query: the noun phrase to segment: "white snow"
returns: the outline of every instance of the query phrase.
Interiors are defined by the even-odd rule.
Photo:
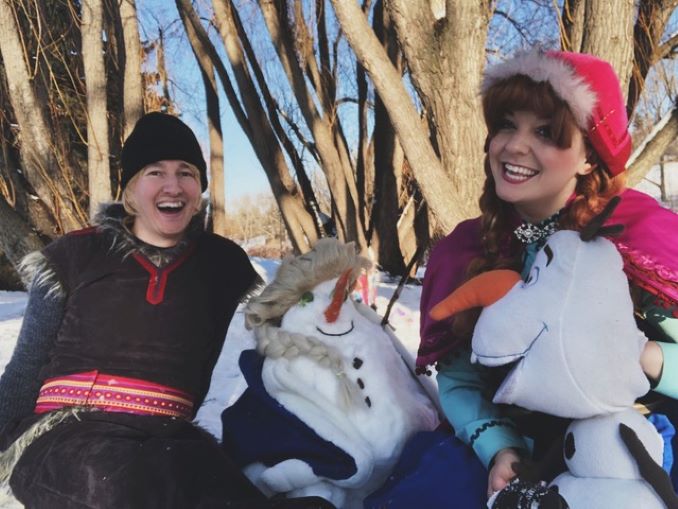
[[[23,292],[14,292],[0,291],[0,369],[4,372],[4,367],[10,358],[21,326],[23,312],[27,301],[27,295]]]
[[[221,424],[220,415],[223,409],[234,402],[246,387],[238,367],[238,358],[243,349],[253,347],[254,343],[251,333],[245,329],[242,311],[238,310],[231,323],[223,350],[215,369],[210,390],[202,407],[197,416],[197,422],[220,439],[221,433]],[[406,285],[392,309],[389,320],[407,352],[415,356],[419,341],[418,337],[420,286]],[[10,358],[21,326],[22,316],[27,300],[26,292],[12,292],[0,291],[0,372],[4,371],[4,367]],[[387,281],[383,275],[384,282],[378,282],[378,287],[376,300],[377,312],[383,315],[390,299],[397,286],[398,281]],[[257,258],[252,260],[255,267],[265,281],[271,281],[280,262],[275,260],[261,259]],[[15,509],[17,505],[4,505],[0,500],[0,509]]]

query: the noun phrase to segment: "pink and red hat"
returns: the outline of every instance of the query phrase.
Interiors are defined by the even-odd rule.
[[[537,82],[548,82],[556,93],[569,107],[578,125],[583,131],[612,176],[623,172],[631,152],[632,142],[628,129],[628,120],[625,104],[617,75],[609,63],[589,54],[534,49],[530,51],[519,53],[511,59],[501,63],[489,66],[486,70],[480,92],[484,95],[490,87],[515,75],[523,75]]]

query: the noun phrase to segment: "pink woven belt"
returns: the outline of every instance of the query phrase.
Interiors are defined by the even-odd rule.
[[[191,396],[182,391],[158,384],[138,379],[100,373],[96,370],[46,380],[40,390],[34,412],[39,414],[69,406],[92,406],[108,412],[120,412],[144,415],[161,415],[191,419],[193,404]]]

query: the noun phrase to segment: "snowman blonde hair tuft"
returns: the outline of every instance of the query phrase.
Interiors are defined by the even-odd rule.
[[[284,260],[278,270],[274,280],[263,290],[261,294],[251,299],[244,310],[246,326],[251,329],[271,322],[278,323],[284,314],[293,306],[298,303],[303,294],[323,282],[338,277],[351,268],[350,287],[354,284],[363,269],[369,269],[372,265],[367,259],[359,255],[353,242],[345,244],[334,238],[325,238],[319,240],[311,251],[298,257],[289,257]]]
[[[357,392],[344,374],[344,360],[338,351],[314,337],[287,331],[280,328],[281,317],[293,306],[298,303],[304,293],[309,291],[322,282],[334,279],[350,269],[349,287],[353,286],[362,270],[371,268],[371,262],[357,253],[354,243],[345,244],[333,238],[320,239],[310,252],[297,257],[289,257],[283,261],[273,281],[261,293],[250,300],[244,310],[246,327],[254,330],[258,352],[265,357],[278,358],[284,357],[290,359],[303,355],[332,370],[341,379],[346,405],[354,400]]]

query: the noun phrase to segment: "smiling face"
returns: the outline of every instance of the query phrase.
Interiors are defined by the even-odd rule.
[[[529,409],[569,418],[584,418],[629,407],[650,388],[640,364],[640,358],[646,339],[636,326],[633,316],[633,307],[621,256],[609,240],[600,237],[584,243],[577,232],[562,230],[553,234],[536,257],[527,280],[514,286],[504,297],[483,309],[474,330],[472,342],[473,359],[484,365],[492,367],[518,361],[494,396],[494,402],[513,404]]]
[[[316,337],[322,341],[332,343],[337,339],[354,331],[356,318],[352,302],[348,302],[348,291],[340,289],[342,293],[335,298],[338,278],[318,284],[313,290],[304,293],[297,304],[289,309],[283,317],[281,328],[288,331]],[[340,305],[336,310],[336,315],[328,319],[326,311],[332,307],[333,301]]]
[[[191,218],[198,212],[201,198],[201,188],[199,172],[186,162],[175,160],[167,160],[153,163],[142,169],[128,185],[126,190],[127,200],[132,206],[135,212],[132,230],[139,239],[149,244],[161,247],[169,247],[177,244],[183,237]]]
[[[531,111],[517,111],[507,113],[500,122],[490,141],[488,152],[488,157],[497,196],[503,200],[513,204],[518,212],[524,219],[534,222],[540,221],[552,215],[562,208],[575,189],[577,176],[589,173],[593,168],[587,161],[583,136],[580,131],[575,129],[572,134],[570,147],[562,147],[557,144],[552,131],[550,119],[541,117]]]

